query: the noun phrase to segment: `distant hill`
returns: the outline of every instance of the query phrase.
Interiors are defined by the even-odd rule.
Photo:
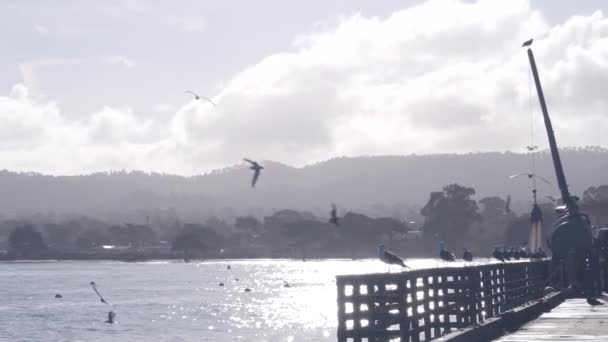
[[[488,195],[512,196],[516,207],[530,198],[529,181],[524,177],[512,180],[507,177],[515,173],[526,172],[530,169],[530,157],[525,154],[492,152],[488,153],[450,154],[337,158],[300,168],[296,168],[270,161],[263,163],[265,167],[256,188],[250,188],[250,170],[244,165],[237,165],[203,175],[190,177],[138,172],[114,172],[77,176],[58,176],[0,171],[0,214],[6,216],[38,214],[51,215],[70,213],[141,222],[151,215],[161,215],[167,210],[183,219],[199,219],[211,216],[232,217],[246,213],[260,216],[279,208],[307,210],[320,215],[327,215],[330,203],[335,202],[342,211],[355,210],[372,215],[405,216],[407,206],[414,211],[425,203],[431,191],[440,190],[442,186],[454,182],[476,188],[478,199]],[[567,149],[562,151],[563,164],[573,193],[581,195],[586,188],[593,185],[608,184],[608,150],[597,148]],[[552,187],[539,182],[540,196],[558,194],[550,154],[544,151],[537,154],[537,173],[553,182]]]

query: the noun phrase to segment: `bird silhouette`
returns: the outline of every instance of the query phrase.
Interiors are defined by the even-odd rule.
[[[511,196],[509,195],[507,195],[505,202],[505,213],[510,214],[512,212],[511,207]]]
[[[493,257],[502,262],[505,262],[505,259],[502,251],[497,247],[496,247],[493,252]]]
[[[442,260],[447,261],[455,261],[455,257],[453,253],[445,249],[445,245],[443,241],[441,241],[440,244],[440,251],[439,255]]]
[[[521,256],[522,258],[521,250],[518,249],[514,247],[512,247],[511,250],[512,257],[516,260],[520,260]]]
[[[339,219],[337,216],[337,210],[336,205],[332,203],[332,208],[330,212],[330,216],[329,223],[333,224],[337,226],[339,225]]]
[[[537,178],[542,180],[543,181],[548,184],[552,184],[549,181],[542,177],[532,173],[519,173],[521,174],[517,174],[509,176],[510,179],[513,179],[522,176],[526,176],[531,179],[533,178]]]
[[[93,281],[91,281],[90,284],[95,293],[97,294],[100,299],[100,302],[107,304],[111,304],[107,302],[100,293],[95,282]]]
[[[463,248],[463,260],[468,261],[473,261],[473,256],[471,252],[466,248]]]
[[[538,150],[538,146],[537,145],[534,145],[530,146],[526,146],[526,149],[531,152],[532,151],[536,150],[537,148]]]
[[[116,315],[113,311],[109,311],[108,314],[108,319],[104,322],[110,324],[116,323],[114,321],[115,314]]]
[[[261,171],[261,170],[265,168],[258,163],[249,159],[245,158],[243,160],[251,164],[250,169],[254,171],[254,173],[251,184],[252,187],[256,187],[255,186],[260,175]]]
[[[544,252],[544,250],[540,247],[539,247],[536,252],[540,259],[541,258],[546,258],[547,256],[546,252]]]
[[[377,250],[378,256],[381,261],[389,265],[389,270],[388,270],[390,273],[390,265],[397,265],[401,266],[405,268],[409,268],[400,257],[393,253],[385,249],[385,245],[381,244],[377,246]]]
[[[605,304],[603,302],[599,301],[596,299],[591,297],[587,297],[587,303],[593,307],[598,306]]]
[[[532,46],[530,45],[533,43],[533,39],[530,39],[526,41],[522,44],[522,47]]]
[[[214,106],[216,106],[216,104],[210,99],[206,97],[202,96],[199,95],[189,90],[185,90],[186,93],[189,93],[193,95],[195,100],[200,100],[201,98],[207,101],[213,105]]]
[[[504,260],[509,261],[513,256],[513,251],[511,249],[507,248],[503,248],[503,252],[502,252]]]

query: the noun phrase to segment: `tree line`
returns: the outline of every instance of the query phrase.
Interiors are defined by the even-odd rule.
[[[416,226],[392,217],[373,217],[350,211],[341,213],[338,225],[329,224],[328,217],[319,217],[310,212],[284,209],[264,217],[240,216],[230,223],[214,217],[198,223],[181,222],[177,217],[152,224],[112,224],[99,220],[83,217],[60,222],[45,222],[44,218],[27,222],[12,220],[0,222],[0,249],[6,249],[8,257],[17,258],[51,256],[63,252],[102,253],[105,246],[119,246],[131,251],[138,251],[144,256],[152,250],[165,249],[163,256],[184,257],[280,257],[303,258],[344,257],[350,258],[369,257],[374,255],[376,245],[381,243],[405,256],[435,256],[440,240],[457,253],[465,247],[479,255],[489,255],[495,246],[518,246],[527,241],[530,224],[529,213],[517,214],[510,209],[510,199],[497,196],[485,197],[475,201],[475,188],[450,183],[439,190],[431,192],[427,201],[419,213],[424,219],[422,225]],[[581,209],[588,214],[597,226],[608,222],[608,185],[587,188],[579,202]],[[555,207],[559,203],[545,201],[540,204],[544,220],[544,232],[546,236],[556,218]]]

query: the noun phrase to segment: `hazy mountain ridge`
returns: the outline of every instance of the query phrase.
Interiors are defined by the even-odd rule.
[[[173,207],[181,218],[196,219],[214,215],[228,218],[243,214],[263,215],[277,208],[305,209],[318,213],[326,213],[331,202],[336,202],[341,210],[356,210],[373,215],[388,215],[404,211],[405,207],[416,208],[425,203],[431,191],[439,190],[444,185],[454,182],[473,187],[477,190],[477,199],[491,195],[512,196],[515,202],[528,200],[530,183],[527,178],[509,179],[509,175],[530,171],[530,155],[508,152],[486,152],[482,153],[338,158],[298,168],[274,162],[262,163],[265,167],[256,188],[250,188],[251,172],[245,165],[216,170],[203,175],[188,177],[136,171],[128,172],[123,171],[73,176],[51,176],[34,173],[17,173],[4,170],[0,172],[0,213],[7,215],[41,213],[69,213],[121,219],[142,220],[151,210]],[[608,183],[608,150],[600,148],[564,149],[561,155],[572,193],[580,195],[589,186]],[[545,151],[538,153],[536,160],[537,173],[553,182],[551,186],[539,182],[539,193],[541,197],[558,194],[550,154]]]

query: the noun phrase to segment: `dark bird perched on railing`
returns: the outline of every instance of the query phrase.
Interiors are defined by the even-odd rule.
[[[386,250],[384,245],[380,244],[379,246],[378,244],[377,250],[378,256],[381,261],[389,265],[389,273],[390,271],[390,265],[397,265],[401,266],[405,268],[409,268],[400,257],[391,252]]]
[[[213,101],[206,97],[202,96],[199,95],[191,91],[187,90],[184,91],[193,95],[195,100],[200,100],[201,98],[207,101],[213,105],[213,106],[217,106],[216,105]]]
[[[455,257],[453,253],[445,249],[445,245],[443,241],[441,241],[440,244],[440,250],[439,255],[442,260],[447,261],[455,261]]]
[[[538,254],[540,258],[546,258],[547,256],[547,255],[541,247],[538,248],[536,253]]]
[[[332,208],[330,212],[330,216],[329,223],[333,224],[336,226],[340,225],[339,224],[339,219],[337,216],[337,210],[336,205],[332,203]]]
[[[521,256],[521,251],[513,247],[512,246],[511,251],[512,257],[516,260],[520,260]]]
[[[533,259],[540,259],[542,258],[541,254],[540,254],[537,249],[537,251],[530,252],[530,258]]]
[[[503,256],[504,260],[509,261],[513,256],[512,250],[511,250],[508,248],[503,248]]]
[[[466,248],[463,248],[463,260],[468,261],[473,261],[473,256],[471,252]]]
[[[604,303],[596,299],[591,297],[587,297],[587,303],[593,307],[603,305]]]
[[[493,252],[493,257],[502,262],[505,262],[505,259],[503,253],[500,249],[501,248],[496,247]]]
[[[254,175],[253,176],[251,186],[254,188],[260,175],[262,169],[264,169],[265,168],[258,163],[249,159],[245,158],[243,160],[251,164],[250,169],[254,171]]]
[[[532,253],[527,246],[523,245],[522,246],[520,249],[520,257],[523,259],[527,258],[528,259],[533,257],[533,255]]]

